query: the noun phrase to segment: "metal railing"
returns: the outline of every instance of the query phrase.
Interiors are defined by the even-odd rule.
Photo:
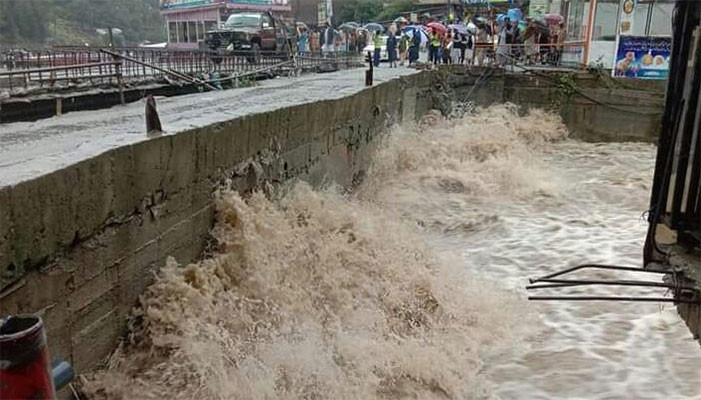
[[[566,42],[561,44],[551,43],[537,44],[509,44],[499,45],[489,42],[479,42],[475,44],[474,52],[472,54],[472,59],[467,61],[468,63],[482,65],[492,65],[496,64],[509,65],[515,64],[536,66],[537,65],[568,68],[583,68],[582,60],[585,49],[585,42]],[[501,54],[504,59],[499,59]]]
[[[263,52],[241,51],[222,53],[204,50],[182,50],[127,48],[110,49],[88,48],[63,48],[52,50],[6,54],[0,66],[0,90],[7,90],[10,96],[25,95],[33,89],[53,90],[58,91],[80,86],[118,86],[121,90],[124,85],[133,85],[145,82],[167,81],[171,83],[200,83],[231,81],[240,77],[252,77],[290,73],[330,64],[335,68],[344,68],[362,65],[362,57],[359,53],[339,52],[320,54],[292,54],[288,52]]]

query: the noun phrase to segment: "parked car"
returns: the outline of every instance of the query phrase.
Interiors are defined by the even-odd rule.
[[[260,59],[263,52],[289,53],[290,48],[287,31],[283,23],[275,18],[268,12],[258,12],[240,11],[230,15],[222,28],[206,32],[205,44],[209,49],[219,54],[234,54],[245,55],[249,62],[257,63]]]
[[[387,51],[386,44],[389,36],[387,35],[381,35],[380,38],[382,44],[381,47],[381,60],[384,61],[388,61],[389,59],[389,55]],[[362,52],[366,54],[369,50],[369,52],[374,53],[374,51],[375,47],[373,42],[372,41],[362,50],[364,51]],[[397,41],[399,41],[401,37],[397,37]]]

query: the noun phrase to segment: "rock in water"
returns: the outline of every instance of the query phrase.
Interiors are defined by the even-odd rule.
[[[148,95],[146,101],[145,111],[146,127],[146,131],[149,136],[155,133],[161,133],[162,131],[161,123],[158,114],[156,105],[156,101],[152,95]]]

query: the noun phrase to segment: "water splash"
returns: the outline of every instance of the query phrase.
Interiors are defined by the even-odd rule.
[[[92,398],[129,399],[137,398],[210,399],[411,398],[436,399],[489,397],[490,388],[483,374],[482,355],[511,343],[518,328],[516,316],[523,313],[523,303],[491,283],[476,281],[461,265],[429,249],[416,226],[373,204],[342,196],[332,189],[316,191],[299,182],[272,201],[259,192],[245,201],[233,192],[222,193],[217,203],[218,223],[214,231],[221,253],[199,263],[180,268],[172,258],[162,270],[158,281],[145,292],[132,324],[131,342],[113,357],[110,369],[100,373],[84,387]]]
[[[701,392],[700,353],[672,309],[640,304],[526,304],[518,293],[528,277],[585,261],[639,265],[645,225],[639,218],[646,206],[654,161],[654,147],[644,144],[590,144],[567,140],[567,132],[557,116],[535,110],[521,117],[513,105],[477,109],[454,121],[433,114],[417,126],[396,127],[379,147],[365,180],[351,196],[332,188],[316,191],[302,183],[291,184],[270,197],[258,193],[245,200],[230,192],[220,193],[214,236],[220,246],[215,256],[184,268],[171,259],[142,299],[131,322],[129,341],[113,355],[108,369],[91,377],[84,389],[94,399],[309,399],[650,398],[699,398]]]

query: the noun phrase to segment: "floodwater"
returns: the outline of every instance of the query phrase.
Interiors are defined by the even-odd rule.
[[[522,118],[509,106],[495,106],[452,121],[434,120],[420,127],[397,127],[380,147],[365,181],[352,195],[333,188],[316,190],[299,183],[267,196],[261,192],[246,200],[223,191],[218,204],[217,253],[196,265],[178,267],[173,259],[144,296],[132,322],[130,340],[111,358],[108,370],[90,378],[84,389],[95,398],[302,399],[701,399],[701,348],[693,341],[671,305],[632,303],[530,303],[525,300],[526,279],[585,262],[639,266],[646,227],[641,217],[647,206],[655,154],[654,146],[643,144],[586,144],[566,139],[567,132],[557,118],[537,111]],[[664,291],[614,287],[586,288],[565,293],[615,295],[663,295]],[[595,271],[577,275],[603,279],[620,275]],[[652,279],[628,274],[625,278]]]

